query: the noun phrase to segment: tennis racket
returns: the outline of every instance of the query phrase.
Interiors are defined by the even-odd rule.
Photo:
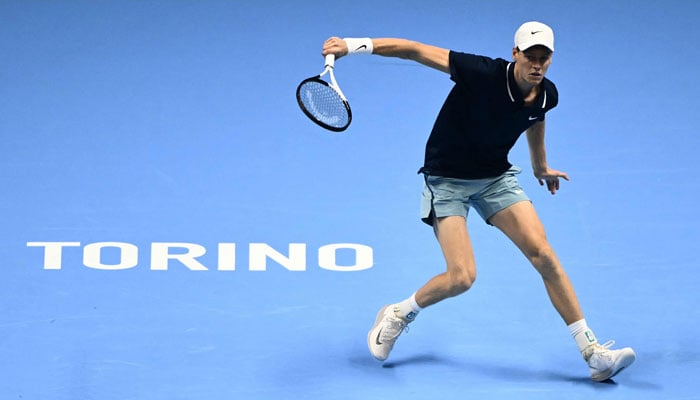
[[[317,76],[311,77],[302,81],[297,88],[296,95],[297,101],[301,109],[307,117],[320,126],[331,131],[340,132],[348,128],[352,119],[352,115],[350,106],[337,83],[333,72],[334,68],[335,55],[330,54],[325,57],[325,66],[323,72]],[[321,79],[327,73],[330,79],[330,83]]]

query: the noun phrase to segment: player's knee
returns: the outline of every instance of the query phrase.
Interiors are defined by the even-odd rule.
[[[555,253],[552,248],[547,243],[534,249],[528,253],[528,258],[533,265],[542,275],[546,276],[556,272],[560,268],[559,263]]]
[[[465,292],[469,290],[472,286],[476,278],[476,273],[471,273],[465,268],[448,274],[450,279],[449,280],[450,284],[449,293],[452,296],[456,296]]]

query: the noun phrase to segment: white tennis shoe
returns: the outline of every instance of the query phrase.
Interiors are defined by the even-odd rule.
[[[382,362],[387,359],[396,341],[403,331],[408,329],[408,321],[396,316],[393,306],[385,306],[378,312],[374,325],[368,333],[368,347],[373,357]]]
[[[581,353],[589,366],[592,380],[600,382],[611,378],[635,361],[636,356],[634,350],[628,347],[617,350],[611,350],[610,348],[615,342],[611,340],[602,345],[597,343],[590,346]]]

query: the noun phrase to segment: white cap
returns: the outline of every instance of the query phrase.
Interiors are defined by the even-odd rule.
[[[539,45],[546,47],[553,52],[554,50],[554,35],[552,29],[548,26],[540,22],[531,21],[523,24],[519,27],[515,34],[515,46],[522,51],[534,46]]]

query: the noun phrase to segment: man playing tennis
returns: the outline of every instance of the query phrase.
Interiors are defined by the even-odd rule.
[[[630,348],[611,350],[612,341],[601,346],[584,318],[571,282],[546,238],[545,231],[533,206],[519,184],[516,176],[521,170],[508,162],[508,153],[522,132],[526,132],[534,175],[554,195],[560,187],[560,179],[570,180],[566,173],[550,168],[547,163],[544,141],[546,112],[558,105],[558,94],[555,85],[545,77],[552,60],[554,41],[552,28],[539,22],[527,22],[517,29],[512,55],[513,62],[454,51],[404,39],[330,38],[323,45],[323,55],[333,54],[338,58],[348,54],[367,53],[412,60],[451,75],[454,84],[438,115],[426,145],[425,162],[420,171],[425,177],[421,211],[423,221],[432,226],[446,261],[446,271],[432,278],[407,299],[381,308],[368,335],[368,344],[371,354],[380,361],[386,360],[400,334],[422,309],[469,290],[476,278],[476,266],[466,222],[469,209],[474,208],[486,222],[502,231],[524,254],[541,276],[550,300],[568,327],[595,381],[605,381],[635,361],[635,352]]]

